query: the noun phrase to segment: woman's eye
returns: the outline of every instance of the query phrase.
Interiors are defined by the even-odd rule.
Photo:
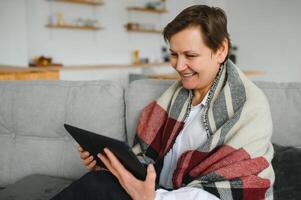
[[[177,57],[177,54],[173,53],[171,53],[170,56],[173,57]]]
[[[191,58],[196,57],[196,55],[186,55],[186,57]]]

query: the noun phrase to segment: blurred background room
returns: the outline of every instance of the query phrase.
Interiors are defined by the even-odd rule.
[[[134,79],[145,78],[173,79],[177,78],[169,64],[169,50],[161,34],[162,28],[184,8],[194,4],[204,4],[221,7],[225,10],[228,18],[228,27],[232,41],[231,58],[252,80],[284,82],[301,81],[301,63],[299,59],[301,51],[301,27],[300,23],[301,15],[301,1],[297,0],[284,1],[280,0],[0,0],[0,80],[56,79],[65,80],[94,80],[99,79],[114,80],[125,86]]]

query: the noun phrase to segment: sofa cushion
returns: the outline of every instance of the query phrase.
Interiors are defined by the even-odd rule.
[[[0,81],[0,88],[0,178],[0,186],[4,186],[30,174],[41,174],[60,177],[73,178],[79,177],[86,171],[84,168],[77,151],[76,144],[73,139],[64,129],[63,124],[67,123],[119,139],[125,140],[124,115],[124,95],[123,90],[120,86],[113,82],[107,81]]]
[[[3,190],[0,190],[0,199],[3,200],[47,200],[51,198],[60,191],[71,183],[71,180],[60,178],[53,177],[49,176],[39,175],[32,175],[24,178],[16,182],[15,184],[7,186],[7,188]]]
[[[255,82],[263,91],[267,97],[270,105],[272,116],[274,129],[273,130],[272,142],[280,144],[286,146],[292,146],[301,147],[301,127],[300,129],[301,121],[301,83],[299,82],[284,83],[268,82]]]
[[[272,162],[273,167],[275,172],[274,195],[274,200],[300,199],[301,195],[301,175],[300,171],[301,167],[301,149],[294,147],[287,147],[275,144],[274,143],[274,147],[275,153]]]

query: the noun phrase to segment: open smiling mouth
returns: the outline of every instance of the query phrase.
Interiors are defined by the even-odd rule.
[[[189,78],[197,74],[196,72],[191,72],[193,73],[187,73],[181,74],[181,77],[184,78]]]

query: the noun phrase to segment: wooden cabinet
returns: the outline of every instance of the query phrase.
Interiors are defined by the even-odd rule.
[[[35,69],[35,70],[27,68],[5,68],[7,69],[0,68],[0,80],[59,80],[59,70],[43,70]]]

